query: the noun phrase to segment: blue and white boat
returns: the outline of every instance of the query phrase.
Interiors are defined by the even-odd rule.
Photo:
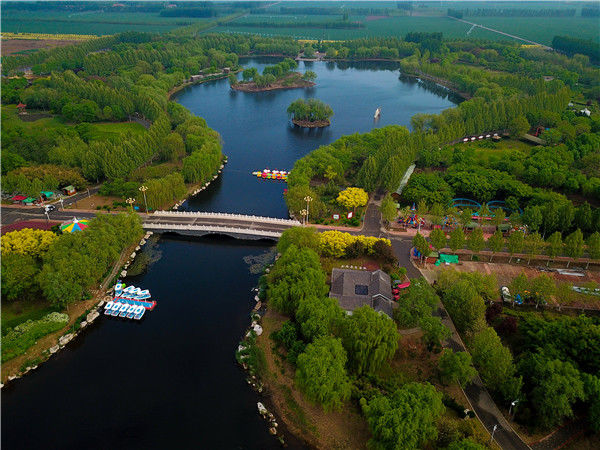
[[[116,297],[120,296],[122,292],[125,287],[125,284],[118,281],[115,286],[114,289],[114,293]]]
[[[104,311],[105,315],[110,315],[113,307],[114,306],[114,302],[110,301],[108,302],[107,302],[104,308]]]
[[[126,317],[130,319],[133,318],[134,314],[135,311],[137,307],[132,305],[127,309],[127,312]]]
[[[136,296],[136,300],[145,300],[150,298],[151,296],[150,292],[146,289],[147,290],[140,290],[140,291]]]
[[[128,286],[122,290],[120,297],[125,298],[130,298],[136,288],[133,286]]]
[[[129,309],[129,305],[125,303],[119,308],[119,317],[126,317],[127,311]]]
[[[122,304],[118,302],[115,302],[110,312],[110,315],[114,316],[118,316],[120,308],[121,308]]]
[[[136,320],[140,320],[143,316],[145,312],[146,309],[142,306],[138,306],[135,311],[134,314],[133,318]]]

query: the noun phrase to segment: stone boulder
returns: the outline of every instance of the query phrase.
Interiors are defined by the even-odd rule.
[[[86,317],[86,321],[89,323],[93,322],[100,314],[95,310],[94,310],[89,313],[88,313]]]
[[[74,336],[73,333],[69,333],[59,338],[59,342],[58,340],[60,346],[64,346],[65,345],[72,340]]]

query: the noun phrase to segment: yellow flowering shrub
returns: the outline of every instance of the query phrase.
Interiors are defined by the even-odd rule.
[[[36,257],[47,251],[50,245],[59,237],[51,231],[37,230],[29,228],[24,229],[7,233],[0,239],[1,254],[5,255],[13,253],[24,255],[30,255]]]
[[[373,247],[377,241],[381,241],[391,246],[390,239],[372,237],[360,235],[356,236],[340,231],[330,230],[332,231],[326,231],[320,234],[320,250],[321,254],[338,258],[344,257],[346,254],[346,248],[350,245],[357,241],[363,244],[367,254],[373,254]]]

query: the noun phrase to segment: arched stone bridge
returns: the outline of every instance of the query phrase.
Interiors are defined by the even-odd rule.
[[[143,224],[144,229],[158,233],[170,232],[184,235],[201,236],[209,234],[219,234],[246,239],[278,239],[283,231],[294,226],[299,226],[300,222],[295,220],[236,214],[226,213],[171,211],[158,211],[145,217]]]

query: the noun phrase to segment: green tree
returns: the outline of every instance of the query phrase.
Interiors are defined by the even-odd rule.
[[[468,235],[467,240],[467,246],[474,254],[478,254],[485,246],[485,240],[481,228],[477,227]],[[471,258],[473,260],[473,254]]]
[[[428,383],[421,384],[413,382],[405,385],[388,396],[377,395],[367,402],[363,397],[360,402],[373,436],[369,443],[370,448],[381,450],[399,450],[419,448],[428,441],[435,439],[437,435],[436,422],[445,410],[442,401],[442,394]]]
[[[341,342],[337,338],[323,336],[318,338],[312,343],[307,346],[305,352],[299,355],[297,361],[296,382],[308,398],[323,405],[326,410],[341,408],[342,404],[350,397],[350,384],[345,367],[347,357]]]
[[[460,249],[464,248],[466,240],[462,228],[456,227],[450,234],[449,241],[449,245],[451,249],[455,252]]]
[[[304,336],[308,341],[312,341],[319,337],[329,335],[339,326],[344,317],[344,313],[338,304],[337,299],[329,297],[315,298],[317,297],[306,297],[300,301],[296,315],[297,322],[300,324],[300,328]]]
[[[162,161],[178,161],[184,157],[186,153],[185,148],[185,144],[180,134],[176,133],[170,133],[165,137],[163,138],[159,149],[159,156]]]
[[[583,235],[580,229],[578,229],[570,234],[565,238],[565,251],[567,256],[575,260],[583,255],[584,247],[584,242]]]
[[[525,250],[528,256],[528,260],[527,264],[529,265],[531,258],[540,254],[541,253],[541,249],[544,244],[544,240],[539,233],[535,232],[530,234],[526,236],[524,242]]]
[[[419,322],[419,326],[423,332],[423,340],[430,350],[439,351],[442,342],[448,338],[451,334],[450,329],[444,325],[439,317],[429,315],[421,318]]]
[[[394,309],[394,319],[402,329],[417,326],[422,318],[430,316],[434,310],[438,307],[440,301],[438,296],[432,286],[423,278],[411,279],[411,283],[409,287],[405,289],[398,304],[398,307]]]
[[[313,82],[316,80],[317,76],[317,75],[315,72],[311,71],[307,71],[302,75],[302,79],[306,81]]]
[[[512,262],[512,258],[515,253],[519,253],[523,250],[524,242],[525,237],[522,231],[518,230],[510,234],[508,241],[508,249],[511,256],[508,263]]]
[[[429,236],[430,241],[433,246],[438,252],[446,246],[447,242],[446,236],[444,231],[439,228],[434,228],[431,232]]]
[[[463,386],[472,380],[476,376],[477,372],[472,365],[471,354],[462,351],[456,352],[450,349],[444,349],[438,361],[438,368],[442,382],[446,384],[455,383],[455,382]]]
[[[534,232],[539,230],[542,223],[543,219],[542,213],[540,207],[536,206],[527,206],[524,211],[523,218],[523,223],[528,226],[530,230]]]
[[[560,232],[556,231],[547,239],[546,254],[552,259],[556,258],[556,257],[561,255],[563,251],[563,245],[562,236]],[[548,265],[550,261],[548,259]]]
[[[514,377],[516,369],[511,352],[507,347],[503,346],[500,339],[493,328],[486,327],[472,338],[471,345],[471,353],[474,365],[478,368],[481,377],[484,383],[490,390],[499,392],[508,400],[513,392],[508,392],[507,388],[511,386],[511,382]]]
[[[428,241],[418,232],[417,233],[413,239],[413,245],[421,255],[421,259],[426,258],[430,253],[430,245]]]
[[[33,256],[12,253],[10,254],[3,254],[1,260],[2,275],[1,280],[1,290],[3,298],[9,300],[23,299],[30,293],[36,289],[35,277],[39,270],[38,264]]]
[[[380,208],[381,213],[384,220],[388,222],[392,222],[396,219],[397,215],[397,210],[395,202],[389,193],[383,198]]]
[[[370,307],[365,305],[353,311],[353,314],[344,321],[342,327],[343,344],[349,356],[349,364],[353,371],[359,375],[375,373],[380,368],[384,362],[393,356],[398,346],[399,335],[394,321],[389,319],[386,315],[380,314]]]
[[[310,297],[320,298],[326,296],[328,291],[325,274],[322,269],[318,255],[312,250],[308,248],[299,248],[293,243],[276,262],[268,276],[269,286],[267,296],[271,305],[280,312],[291,316],[295,315],[300,302],[304,299]]]
[[[304,227],[298,226],[287,229],[283,232],[277,243],[277,251],[282,254],[286,252],[289,247],[293,244],[299,248],[309,248],[316,252],[319,252],[320,240],[320,236],[316,229],[312,227]]]
[[[463,278],[456,281],[443,295],[443,302],[447,309],[457,329],[462,332],[475,333],[484,327],[485,323],[485,303],[482,297],[472,283],[467,279]]]
[[[493,222],[497,229],[498,229],[500,225],[504,223],[506,216],[504,209],[500,208],[495,208],[494,211]]]
[[[494,254],[501,251],[504,247],[505,243],[504,238],[502,234],[498,229],[494,234],[488,238],[487,243],[490,248],[492,252],[492,256],[489,258],[491,262]]]
[[[511,136],[518,138],[529,131],[530,125],[525,116],[519,115],[511,120],[509,123],[508,130]]]
[[[553,359],[541,353],[529,353],[520,361],[519,368],[524,377],[525,384],[532,390],[528,397],[536,416],[536,422],[543,428],[548,429],[558,424],[566,417],[574,417],[572,406],[577,400],[585,399],[584,385],[579,372],[571,363]]]
[[[588,237],[587,242],[587,250],[590,258],[595,259],[600,259],[600,232],[596,231]]]

